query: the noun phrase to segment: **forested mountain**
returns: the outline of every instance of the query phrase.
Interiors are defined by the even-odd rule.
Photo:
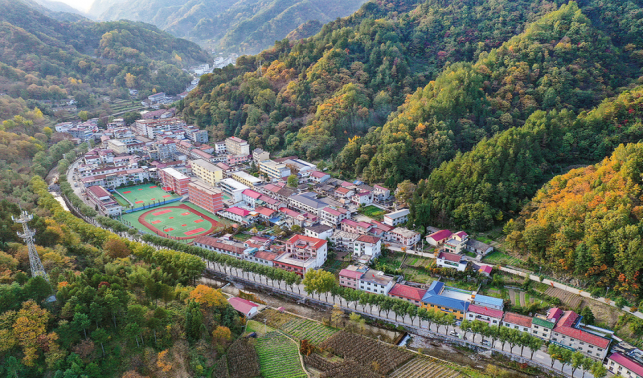
[[[518,220],[507,225],[508,241],[516,250],[529,252],[538,263],[584,277],[591,283],[602,287],[609,286],[617,292],[641,296],[643,287],[642,269],[643,265],[642,228],[641,190],[643,182],[643,143],[618,147],[610,157],[595,165],[577,169],[554,178],[540,190]],[[639,120],[638,128],[642,127]]]
[[[573,1],[533,23],[524,32],[488,53],[482,53],[475,64],[459,63],[450,66],[423,89],[418,91],[390,118],[388,123],[373,133],[363,141],[357,140],[347,146],[340,156],[339,162],[343,170],[356,164],[356,172],[371,181],[384,181],[391,186],[407,178],[416,181],[426,176],[441,163],[454,157],[457,151],[468,151],[480,140],[513,126],[520,126],[536,110],[569,110],[575,113],[590,109],[639,76],[643,61],[624,49],[618,47],[586,17]]]
[[[64,98],[69,94],[91,90],[110,90],[123,91],[127,87],[145,91],[154,89],[171,93],[181,93],[191,78],[180,69],[184,65],[208,61],[208,54],[192,42],[175,38],[151,25],[123,21],[96,23],[88,21],[62,22],[43,14],[19,0],[0,0],[0,48],[3,52],[0,62],[0,90],[16,97],[40,99],[53,99]]]
[[[448,227],[456,225],[475,230],[485,230],[518,215],[523,207],[547,180],[574,165],[593,163],[609,155],[619,144],[638,142],[643,138],[643,86],[630,91],[626,91],[613,100],[607,100],[595,109],[576,116],[568,110],[546,112],[537,110],[527,120],[523,126],[509,129],[479,143],[469,152],[457,154],[455,158],[442,164],[430,174],[426,180],[420,180],[411,205],[411,217],[417,224],[438,224]]]
[[[308,21],[314,20],[323,23],[348,16],[367,0],[178,0],[137,0],[131,1],[109,0],[95,0],[89,13],[100,20],[117,20],[124,19],[152,23],[176,36],[199,42],[218,51],[223,51],[254,54],[272,45],[275,40],[281,40],[290,32]]]
[[[211,129],[216,138],[234,134],[248,139],[253,146],[314,159],[329,156],[342,147],[355,135],[364,136],[371,127],[384,125],[392,110],[405,103],[383,128],[375,129],[365,137],[353,139],[336,160],[336,166],[345,176],[362,175],[369,181],[384,181],[391,186],[405,179],[420,180],[443,161],[453,158],[457,150],[467,151],[483,138],[514,126],[521,126],[530,114],[539,109],[590,109],[641,74],[641,4],[633,1],[584,2],[579,6],[547,1],[481,1],[464,0],[448,2],[430,0],[425,2],[404,1],[368,2],[352,16],[325,25],[320,33],[297,43],[284,41],[254,57],[242,57],[234,69],[219,70],[202,78],[200,85],[183,104],[185,118]]]

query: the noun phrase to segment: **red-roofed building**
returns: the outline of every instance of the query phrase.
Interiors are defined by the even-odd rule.
[[[353,256],[361,256],[366,255],[373,259],[377,258],[381,253],[381,239],[378,237],[367,235],[361,235],[354,241]]]
[[[339,273],[339,282],[340,286],[348,287],[353,289],[358,290],[358,283],[360,279],[364,273],[357,270],[351,269],[342,269]]]
[[[419,306],[427,290],[406,285],[402,284],[395,284],[388,293],[389,296],[396,298],[403,299],[412,303]]]
[[[364,222],[357,222],[349,219],[345,219],[340,222],[341,226],[341,230],[347,232],[361,234],[366,234],[370,231],[373,226],[371,224]]]
[[[274,265],[274,260],[280,255],[274,252],[261,250],[256,250],[258,251],[251,252],[245,255],[245,259],[251,262],[257,263],[268,266],[273,267]]]
[[[109,216],[117,215],[121,214],[122,208],[111,194],[105,189],[101,186],[89,186],[86,191],[89,199],[98,209],[102,214]]]
[[[257,314],[259,305],[255,303],[248,300],[236,297],[228,298],[228,301],[233,308],[240,313],[248,318],[250,318]]]
[[[436,257],[436,263],[438,267],[445,268],[451,268],[456,269],[459,271],[465,271],[468,263],[461,255],[440,251]]]
[[[242,193],[242,200],[248,204],[252,209],[256,206],[256,202],[261,196],[261,194],[251,189],[245,189]]]
[[[216,213],[223,209],[223,197],[222,190],[218,188],[209,185],[201,179],[195,178],[188,185],[188,189],[189,201],[194,204],[212,213]]]
[[[210,250],[215,252],[224,254],[238,258],[243,259],[246,248],[244,244],[232,241],[215,238],[207,236],[200,236],[194,239],[194,244],[195,246]]]
[[[489,265],[481,264],[479,270],[478,268],[478,273],[483,274],[488,277],[490,277],[493,270],[493,268]]]
[[[231,220],[238,223],[245,224],[249,224],[251,219],[251,215],[249,211],[235,206],[224,210],[222,210],[217,213],[218,215]]]
[[[623,354],[617,352],[612,354],[609,356],[605,365],[610,372],[615,375],[618,375],[625,378],[643,378],[643,364],[636,361]]]
[[[390,197],[390,193],[391,194],[389,189],[376,184],[376,185],[373,186],[373,193],[374,197],[380,201],[382,201],[386,200]]]
[[[522,332],[531,332],[532,323],[532,319],[531,317],[518,314],[510,312],[505,312],[503,320],[502,325],[506,327],[518,330]]]
[[[292,271],[302,276],[304,276],[308,269],[318,269],[326,262],[328,242],[325,240],[298,234],[290,238],[286,243],[286,253],[278,257],[274,262],[274,266],[288,271]]]
[[[503,318],[503,314],[504,314],[502,310],[492,309],[480,305],[470,304],[467,311],[466,318],[470,321],[478,320],[486,322],[492,325],[499,325]]]
[[[334,193],[335,197],[343,199],[347,199],[351,197],[354,193],[354,191],[344,187],[340,187],[336,189],[335,189]]]
[[[319,171],[312,171],[310,174],[309,179],[314,182],[318,183],[322,183],[330,179],[330,175],[326,173]]]
[[[259,216],[261,218],[268,220],[272,218],[276,215],[277,211],[264,207],[260,206],[256,206],[254,210]]]
[[[551,341],[561,345],[581,352],[592,358],[603,360],[607,354],[611,340],[594,334],[579,328],[578,323],[580,316],[572,311],[566,311],[556,324],[551,335]]]
[[[426,239],[429,244],[435,247],[441,246],[443,244],[450,238],[452,234],[450,230],[441,230],[427,236]]]

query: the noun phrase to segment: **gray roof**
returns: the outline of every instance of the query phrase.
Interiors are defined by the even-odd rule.
[[[467,244],[469,246],[477,250],[486,250],[493,247],[487,244],[474,239],[468,239]]]
[[[323,208],[328,206],[328,204],[319,200],[315,198],[316,193],[308,192],[310,193],[304,193],[296,195],[290,197],[291,200],[299,202],[311,207],[319,209]]]
[[[325,225],[320,224],[318,225],[307,227],[304,229],[309,230],[310,230],[317,234],[325,232],[331,229],[332,229],[332,227]]]

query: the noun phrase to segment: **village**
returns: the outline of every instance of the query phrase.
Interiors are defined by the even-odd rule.
[[[127,126],[123,119],[113,119],[105,129],[100,129],[95,118],[84,122],[67,122],[56,125],[56,132],[66,133],[77,143],[90,143],[94,146],[70,167],[67,178],[80,198],[102,215],[115,219],[142,234],[148,233],[176,240],[243,260],[293,272],[302,277],[311,270],[328,269],[334,273],[340,286],[408,301],[420,308],[442,312],[452,317],[457,327],[464,321],[482,321],[491,326],[502,326],[522,332],[605,363],[607,369],[627,377],[642,377],[643,363],[641,351],[624,344],[615,349],[613,343],[618,344],[612,331],[584,323],[583,317],[572,308],[564,310],[553,305],[537,313],[521,314],[505,310],[506,302],[498,291],[479,292],[479,282],[489,282],[496,271],[492,265],[480,261],[495,249],[491,245],[472,238],[464,231],[453,231],[428,227],[426,237],[407,227],[409,209],[397,207],[390,189],[357,181],[349,182],[334,178],[316,165],[293,156],[275,158],[262,149],[251,150],[248,142],[235,136],[211,143],[207,132],[186,123],[176,116],[175,109],[160,108],[142,113],[142,118]],[[412,256],[433,267],[440,277],[461,273],[458,277],[471,282],[460,285],[454,280],[435,278],[414,280],[414,276],[376,269],[386,257],[395,255]],[[149,100],[161,101],[162,95]]]

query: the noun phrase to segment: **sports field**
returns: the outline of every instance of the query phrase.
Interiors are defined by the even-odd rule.
[[[145,232],[150,232],[165,237],[182,240],[192,239],[198,236],[210,234],[220,228],[229,225],[230,222],[189,203],[177,203],[158,207],[147,210],[143,210],[123,215],[122,219],[125,223]]]
[[[134,207],[145,206],[155,203],[161,203],[165,200],[169,200],[180,197],[165,191],[161,188],[152,183],[147,184],[143,184],[135,186],[126,187],[115,189],[119,193],[114,196],[119,199],[121,199],[118,194],[127,199]]]

